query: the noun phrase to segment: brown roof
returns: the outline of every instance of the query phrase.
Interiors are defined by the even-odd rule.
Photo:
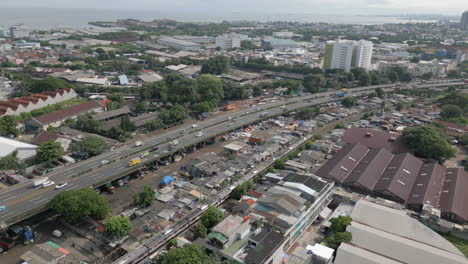
[[[358,184],[364,189],[371,191],[380,178],[380,177],[389,163],[390,163],[394,156],[395,155],[383,148],[377,149],[371,149],[363,159],[359,163],[354,169],[345,181],[346,184]]]
[[[69,91],[72,89],[70,88],[66,88],[64,89],[57,89],[54,91],[49,91],[37,94],[33,94],[29,96],[26,96],[10,99],[6,101],[0,101],[0,115],[5,113],[7,111],[7,107],[13,110],[17,110],[17,109],[20,104],[26,107],[31,103],[37,103],[41,98],[44,102],[49,97],[54,97],[58,94],[59,94],[63,95],[65,91]]]
[[[54,141],[61,137],[57,134],[51,133],[46,131],[42,131],[39,135],[35,137],[32,143],[36,145],[40,145],[48,141]]]
[[[423,162],[419,159],[409,153],[402,153],[394,156],[394,157],[388,166],[387,166],[379,180],[374,187],[373,191],[388,192],[401,199],[404,201],[407,201],[418,173],[421,167]]]
[[[366,155],[369,150],[367,147],[359,143],[353,144],[347,144],[341,149],[326,163],[316,172],[316,175],[326,178],[330,178],[341,183],[343,183],[348,176],[354,169],[362,158]]]
[[[38,117],[32,118],[41,124],[46,125],[55,122],[67,119],[68,118],[88,112],[93,110],[102,108],[102,105],[97,101],[93,100],[88,102],[72,106],[68,108],[42,115]]]
[[[442,166],[437,163],[424,163],[419,172],[409,198],[407,202],[409,204],[416,204],[421,205],[428,204],[436,207],[439,205],[440,197],[444,181],[446,171],[445,167]]]
[[[412,152],[402,141],[402,139],[400,135],[377,130],[354,127],[346,131],[342,138],[343,143],[360,143],[370,148],[384,148],[393,153],[398,154],[396,153]]]
[[[468,221],[468,180],[468,176],[466,172],[461,168],[447,168],[443,187],[441,195],[440,200],[439,206],[442,212],[452,213],[456,215],[463,220]]]

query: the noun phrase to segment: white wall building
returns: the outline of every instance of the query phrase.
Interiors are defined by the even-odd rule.
[[[30,36],[30,29],[23,25],[16,25],[11,27],[10,28],[10,36],[14,39],[18,39],[29,38]]]
[[[371,62],[373,49],[373,43],[369,41],[364,40],[360,40],[356,42],[355,43],[355,53],[354,66],[363,68],[367,70],[370,70],[371,66]]]
[[[17,157],[21,161],[35,156],[36,152],[37,146],[19,141],[3,137],[0,137],[0,158],[2,158],[15,152],[16,150],[17,154],[16,153]]]
[[[228,50],[238,48],[240,48],[241,44],[240,36],[238,34],[234,33],[229,33],[231,34],[224,34],[220,36],[216,37],[216,47],[220,47],[223,50]]]
[[[341,40],[332,44],[334,48],[330,49],[331,55],[331,63],[330,67],[333,69],[341,69],[349,72],[352,67],[361,67],[367,70],[371,70],[371,63],[373,48],[373,43],[369,41],[363,40],[357,41]],[[330,55],[326,53],[326,57],[330,57]],[[329,52],[328,50],[325,52]]]
[[[189,51],[198,51],[202,48],[199,44],[187,41],[174,38],[170,37],[163,37],[157,40],[158,45],[159,44],[175,48],[180,50]]]
[[[352,41],[338,41],[333,44],[333,52],[331,66],[332,69],[342,69],[348,72],[350,71],[352,63],[354,44]]]

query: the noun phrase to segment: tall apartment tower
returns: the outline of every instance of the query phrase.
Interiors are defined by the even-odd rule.
[[[355,41],[344,40],[340,40],[335,42],[327,42],[325,48],[325,52],[324,69],[341,69],[349,73],[351,67],[361,67],[367,70],[371,70],[371,63],[373,47],[373,43],[365,40]]]
[[[354,55],[355,55],[353,67],[360,67],[370,71],[371,68],[371,63],[373,47],[373,43],[369,41],[363,40],[359,40],[361,41],[356,42]]]
[[[462,15],[460,23],[460,29],[464,31],[468,31],[468,11],[465,11]]]
[[[338,41],[333,44],[333,51],[331,64],[331,68],[334,69],[342,69],[346,71],[347,72],[349,72],[351,68],[353,58],[354,42],[352,41]]]

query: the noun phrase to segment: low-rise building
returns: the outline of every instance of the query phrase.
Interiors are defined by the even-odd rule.
[[[4,137],[0,137],[0,158],[2,158],[8,155],[10,155],[16,152],[16,157],[21,161],[34,157],[36,154],[37,146],[23,142]]]
[[[187,51],[199,51],[201,48],[200,44],[195,43],[170,37],[163,37],[156,40],[159,44],[175,48],[180,50]]]
[[[93,100],[88,102],[72,106],[65,109],[60,110],[29,119],[25,121],[26,129],[28,130],[41,129],[45,130],[50,126],[54,127],[58,127],[64,122],[68,119],[76,119],[79,115],[84,114],[90,112],[96,112],[98,113],[103,111],[103,105],[97,101]]]

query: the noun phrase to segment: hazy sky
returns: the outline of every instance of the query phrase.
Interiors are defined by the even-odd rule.
[[[284,13],[298,13],[357,14],[371,15],[384,14],[415,14],[424,13],[458,15],[464,10],[468,10],[468,0],[353,0],[13,0],[0,0],[0,6],[21,7],[90,8],[98,8],[127,9],[151,11],[167,11],[184,13],[187,12],[239,12]]]

